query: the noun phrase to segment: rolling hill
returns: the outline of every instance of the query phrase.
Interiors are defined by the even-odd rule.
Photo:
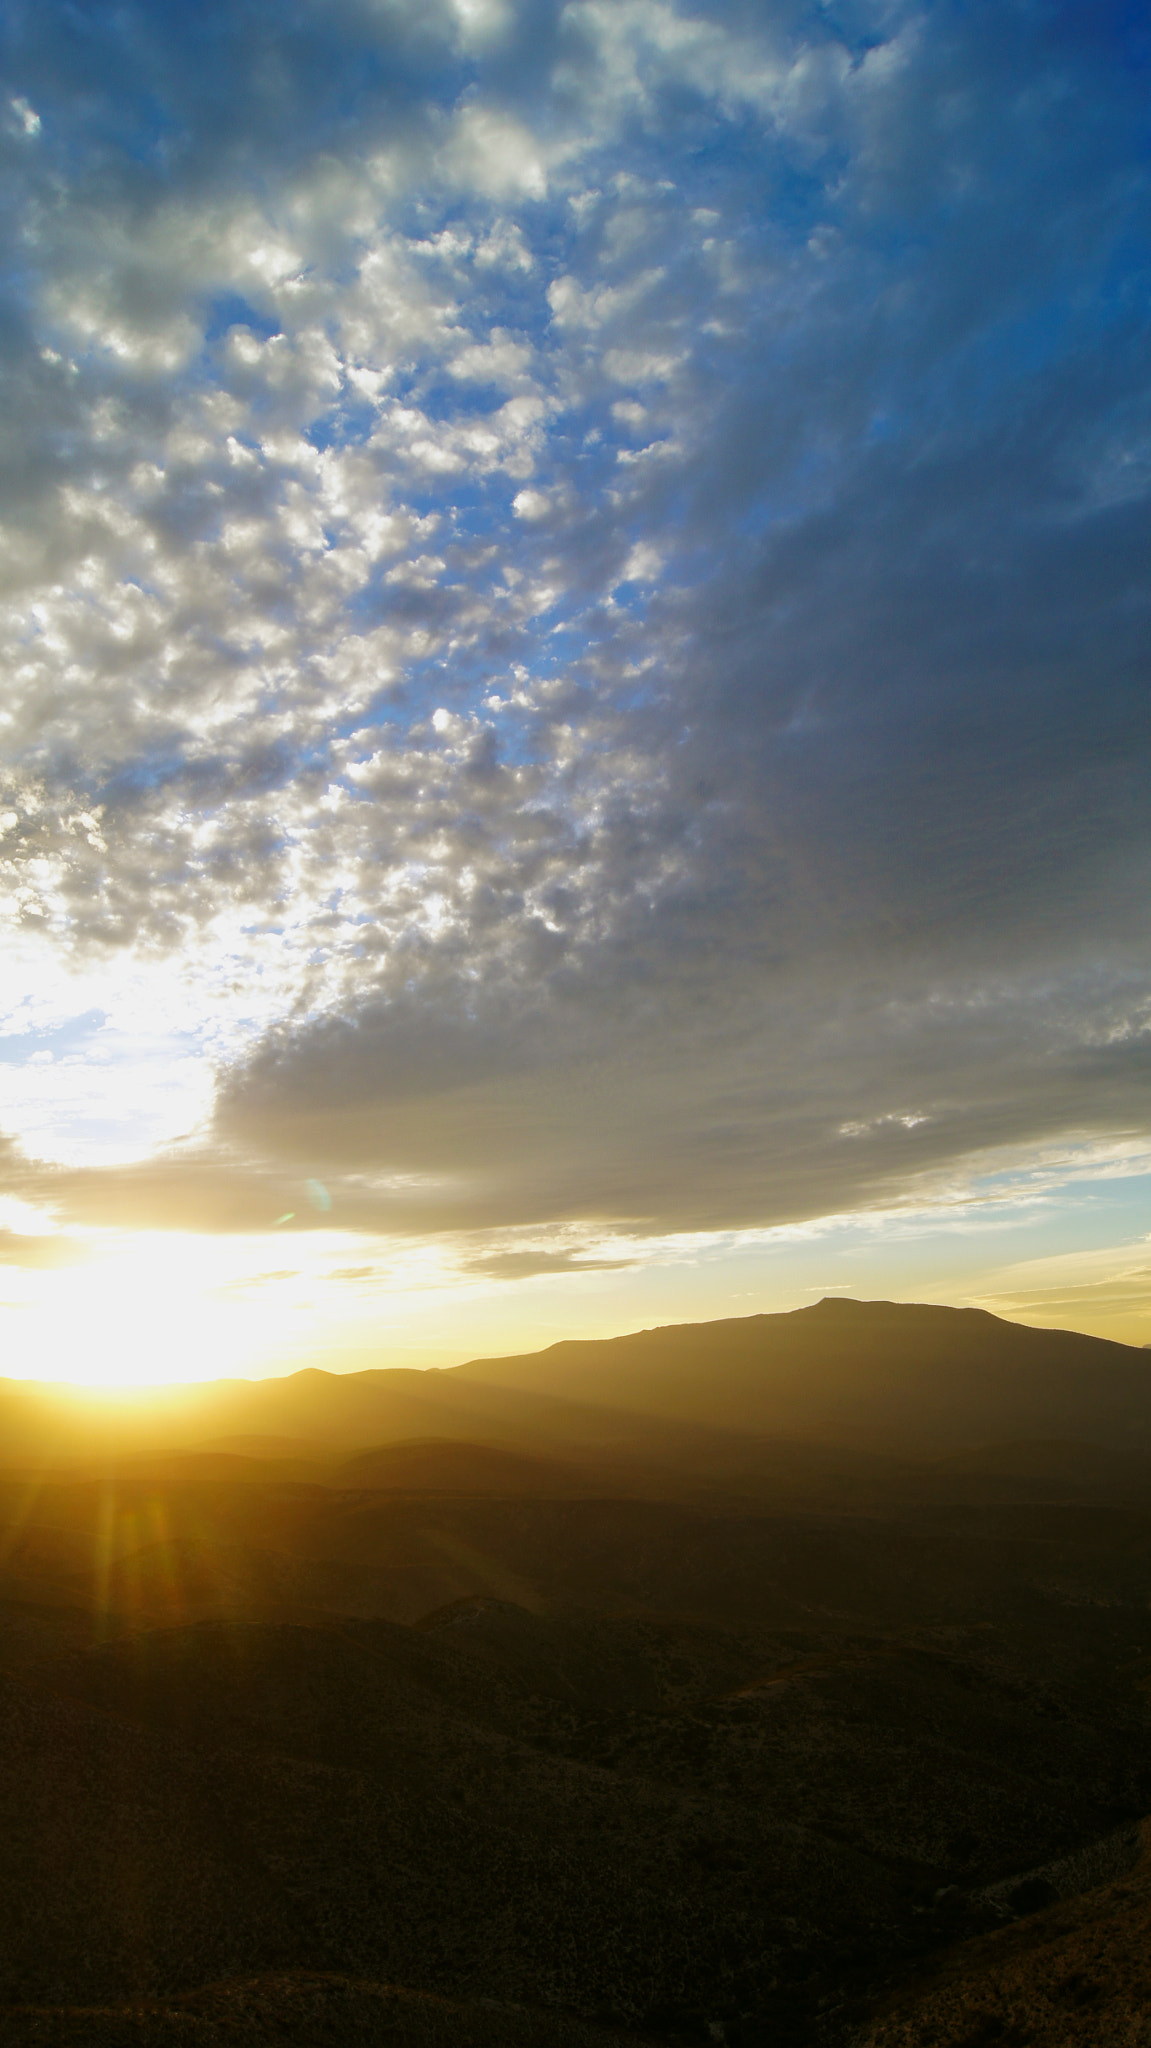
[[[103,1402],[10,1382],[0,1393],[7,1466],[0,1481],[0,2039],[68,2048],[405,2043],[411,2048],[657,2048],[914,2048],[1007,2039],[1064,2046],[1129,2035],[1144,2007],[1147,1873],[1139,1824],[1151,1809],[1151,1459],[1145,1454],[1149,1355],[958,1311],[837,1302],[782,1316],[659,1331],[424,1374],[385,1370],[162,1390],[149,1401]]]

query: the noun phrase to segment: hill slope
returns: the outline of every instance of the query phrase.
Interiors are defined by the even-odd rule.
[[[1146,2005],[1137,1820],[1151,1809],[1151,1486],[1138,1453],[1051,1435],[1072,1395],[1091,1426],[1142,1413],[1144,1356],[955,1314],[844,1305],[581,1348],[591,1400],[565,1346],[507,1366],[530,1384],[488,1385],[490,1363],[453,1373],[300,1374],[275,1383],[173,1390],[145,1426],[194,1432],[199,1445],[0,1478],[0,2040],[88,2048],[407,2042],[410,2048],[606,2048],[625,2039],[667,2048],[914,2048],[994,2039],[1077,2044],[1130,2035]],[[781,1436],[790,1387],[826,1404],[825,1434],[853,1413],[882,1433],[900,1392],[946,1434],[979,1426],[979,1447],[937,1441],[914,1456]],[[709,1396],[745,1429],[709,1430],[683,1412]],[[41,1427],[69,1414],[56,1395],[40,1394]],[[410,1440],[416,1403],[439,1427]]]
[[[567,1493],[580,1490],[580,1475],[559,1460],[545,1459],[459,1439],[430,1438],[380,1445],[341,1462],[331,1474],[332,1483],[343,1487],[408,1492],[526,1495]]]
[[[1151,1361],[1144,1351],[1107,1340],[1007,1323],[981,1310],[829,1299],[797,1312],[655,1329],[599,1342],[562,1342],[534,1355],[470,1361],[449,1374],[454,1381],[566,1398],[729,1430],[904,1447],[1055,1437],[1092,1439],[1124,1450],[1151,1444]]]
[[[163,1387],[116,1400],[29,1382],[0,1381],[0,1440],[6,1467],[128,1457],[146,1452],[215,1448],[287,1439],[321,1459],[416,1439],[468,1441],[529,1455],[635,1460],[729,1472],[747,1438],[773,1438],[899,1452],[942,1452],[964,1445],[1071,1440],[1128,1453],[1151,1449],[1151,1352],[1071,1333],[1025,1328],[975,1310],[830,1300],[794,1313],[652,1330],[608,1340],[560,1343],[538,1353],[429,1371],[387,1368],[343,1375],[308,1369],[277,1379]]]

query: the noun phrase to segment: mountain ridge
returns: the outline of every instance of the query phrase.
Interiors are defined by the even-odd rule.
[[[611,1339],[563,1341],[539,1353],[469,1361],[451,1372],[462,1381],[568,1395],[577,1379],[584,1397],[607,1406],[651,1407],[667,1417],[759,1433],[766,1431],[828,1442],[868,1442],[922,1448],[1006,1437],[1097,1436],[1116,1449],[1151,1443],[1151,1367],[1142,1349],[1079,1333],[1012,1323],[979,1309],[827,1297],[798,1311],[655,1328]]]
[[[798,1311],[657,1327],[612,1338],[562,1340],[544,1350],[426,1370],[383,1366],[341,1375],[311,1365],[281,1377],[172,1385],[115,1397],[26,1380],[0,1381],[0,1430],[8,1466],[191,1449],[246,1438],[305,1441],[317,1456],[350,1455],[392,1442],[455,1438],[531,1455],[567,1455],[572,1448],[677,1463],[707,1448],[722,1464],[741,1440],[766,1438],[923,1454],[974,1444],[1058,1438],[1095,1442],[1110,1450],[1151,1450],[1151,1353],[1112,1340],[1007,1322],[983,1310],[827,1297]]]

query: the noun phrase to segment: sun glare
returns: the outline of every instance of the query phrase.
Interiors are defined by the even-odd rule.
[[[293,1306],[283,1290],[265,1289],[248,1296],[234,1279],[235,1247],[188,1235],[159,1233],[117,1238],[115,1246],[94,1246],[90,1261],[32,1277],[18,1301],[9,1300],[8,1375],[77,1385],[110,1392],[234,1376],[258,1376],[275,1368],[276,1357],[291,1352]]]
[[[87,1257],[74,1264],[7,1268],[0,1297],[0,1339],[5,1377],[67,1384],[112,1394],[229,1377],[258,1379],[290,1373],[307,1364],[347,1370],[397,1361],[407,1364],[452,1363],[464,1338],[421,1332],[422,1321],[459,1307],[460,1278],[436,1244],[366,1245],[355,1232],[297,1230],[243,1237],[160,1231],[130,1234],[109,1229],[86,1234]],[[466,1295],[500,1291],[493,1283],[473,1281]]]

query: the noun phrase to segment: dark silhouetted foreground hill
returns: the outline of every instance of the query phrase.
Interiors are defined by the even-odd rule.
[[[1147,1356],[955,1313],[835,1303],[795,1315],[668,1332],[433,1374],[295,1375],[280,1382],[175,1390],[140,1421],[105,1411],[102,1443],[60,1396],[23,1394],[27,1465],[0,1475],[0,2036],[6,2048],[272,2047],[569,2048],[724,2042],[728,2048],[962,2048],[996,2041],[1062,2048],[1141,2040],[1147,1896],[1139,1823],[1151,1810],[1151,1463],[1138,1447]]]
[[[706,1509],[671,1500],[306,1485],[269,1479],[155,1481],[145,1472],[0,1488],[0,2039],[7,2043],[353,2042],[583,2048],[629,2033],[667,2044],[725,2040],[734,2048],[847,2048],[872,2011],[937,1956],[982,1941],[991,1930],[1124,1873],[1138,1853],[1133,1823],[1151,1808],[1150,1505],[1116,1507],[1107,1482],[1069,1499],[877,1505],[861,1513]]]
[[[1151,1829],[1144,1823],[1139,1865],[1114,1881],[1058,1903],[1003,1930],[952,1948],[934,1970],[893,1998],[884,2014],[858,2037],[858,2048],[973,2048],[973,2044],[1028,2044],[1028,2048],[1139,2048],[1151,2038]]]

